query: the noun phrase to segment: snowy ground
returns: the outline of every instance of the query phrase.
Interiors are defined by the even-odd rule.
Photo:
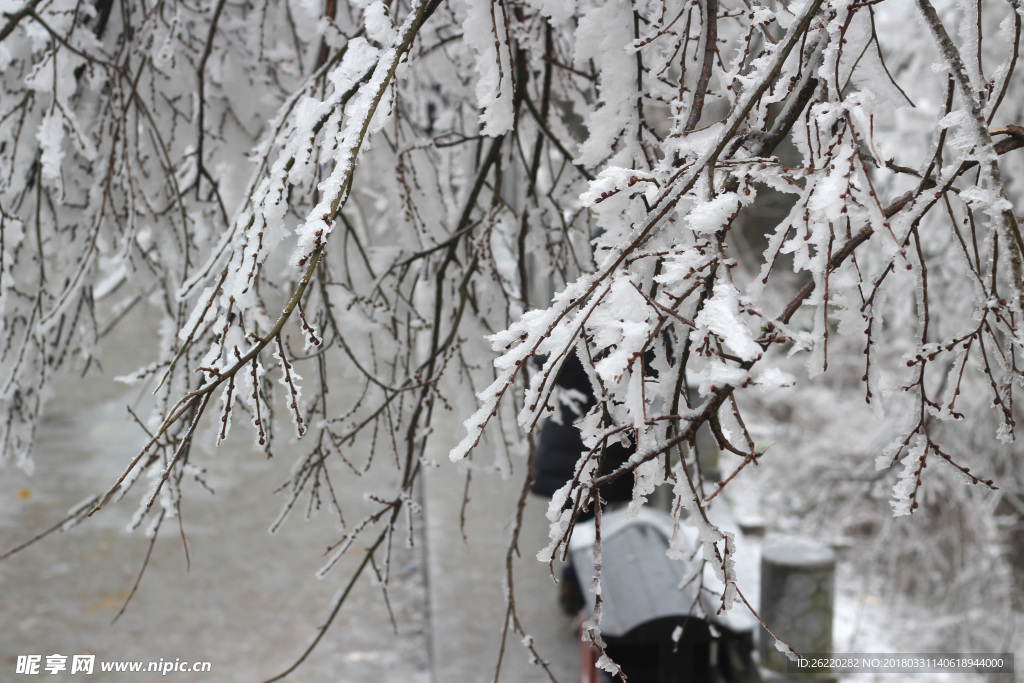
[[[133,492],[122,504],[109,506],[72,531],[51,536],[0,563],[0,682],[34,679],[15,675],[19,655],[50,655],[94,654],[97,661],[210,661],[210,674],[168,673],[166,681],[255,682],[280,673],[299,657],[328,615],[330,605],[363,555],[359,546],[321,581],[313,576],[324,563],[325,546],[340,535],[329,514],[307,520],[296,514],[273,536],[267,532],[284,501],[271,492],[287,478],[294,454],[282,446],[274,460],[252,450],[241,432],[211,455],[199,453],[195,461],[206,469],[205,480],[215,494],[193,485],[182,509],[191,567],[187,563],[177,522],[164,524],[140,587],[122,616],[112,623],[127,598],[146,557],[148,542],[141,531],[124,531],[143,491]],[[466,544],[458,528],[464,474],[439,453],[434,457],[443,467],[427,472],[424,490],[427,525],[416,531],[413,548],[394,544],[389,598],[398,633],[383,606],[379,586],[362,577],[323,641],[289,680],[316,683],[491,681],[498,658],[504,611],[503,566],[517,488],[488,473],[478,473],[470,490]],[[0,554],[60,520],[77,503],[107,489],[142,444],[139,430],[128,422],[125,405],[137,397],[120,385],[72,378],[62,384],[39,431],[35,477],[9,467],[0,478]],[[568,619],[559,611],[547,568],[531,559],[546,534],[545,501],[531,500],[523,543],[525,559],[517,559],[517,598],[524,624],[538,642],[543,657],[562,680],[573,680],[578,647]],[[359,478],[341,479],[336,492],[347,506],[359,505],[366,491],[383,490],[394,473],[384,466]],[[110,376],[143,364],[147,332],[139,327],[130,343],[108,350],[104,366]],[[502,663],[502,681],[545,680],[513,634]],[[126,681],[132,674],[97,672],[85,680]],[[84,676],[64,671],[45,680],[76,681]]]
[[[124,532],[136,500],[106,509],[72,532],[53,536],[0,563],[0,680],[12,681],[18,654],[95,654],[99,660],[211,661],[212,674],[169,674],[166,680],[260,681],[282,671],[312,640],[346,574],[343,566],[319,582],[315,578],[327,540],[337,536],[329,519],[291,520],[276,537],[267,532],[280,504],[270,493],[286,476],[290,464],[229,446],[215,458],[202,458],[214,496],[196,489],[185,504],[183,518],[191,565],[188,570],[177,523],[164,526],[138,591],[120,620],[111,623],[128,596],[149,546],[142,532]],[[42,428],[36,456],[40,474],[31,478],[9,469],[0,483],[0,544],[4,549],[49,526],[81,499],[110,485],[131,451],[139,446],[134,430],[118,428],[120,403],[88,401],[88,397],[61,394]],[[423,567],[417,552],[398,547],[391,596],[399,631],[395,636],[386,614],[378,608],[378,590],[363,580],[330,632],[294,681],[428,681]],[[129,675],[97,673],[87,680],[128,680]],[[45,679],[77,681],[83,676],[66,673]]]
[[[836,585],[833,630],[833,651],[837,654],[919,654],[935,652],[936,632],[954,618],[946,615],[935,605],[900,599],[882,576],[863,573],[857,560],[865,548],[848,539],[837,548]],[[1016,661],[1017,674],[919,673],[872,673],[866,672],[837,674],[837,683],[1008,683],[1024,680],[1024,671]],[[765,518],[771,516],[759,497],[757,483],[750,480],[738,480],[729,497],[740,521],[768,526],[770,532],[774,525],[765,524]],[[989,653],[1024,653],[1024,614],[1016,613],[1015,624],[1006,630],[1012,634],[1012,642],[994,643]],[[747,537],[759,559],[761,538]]]

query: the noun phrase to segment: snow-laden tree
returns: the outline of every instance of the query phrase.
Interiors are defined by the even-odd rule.
[[[141,499],[136,523],[158,524],[179,511],[199,439],[251,438],[270,455],[282,442],[298,453],[283,515],[304,499],[341,510],[330,481],[367,465],[352,445],[394,463],[398,485],[336,543],[338,557],[356,540],[383,557],[415,507],[416,479],[439,411],[456,411],[468,431],[445,446],[455,461],[485,449],[526,477],[532,430],[564,399],[554,382],[568,355],[580,357],[599,401],[579,422],[587,446],[573,479],[552,501],[550,558],[564,548],[578,510],[593,505],[603,483],[630,476],[638,506],[661,485],[671,486],[678,524],[697,527],[704,556],[724,582],[723,609],[744,598],[731,564],[732,540],[705,516],[720,490],[774,458],[792,458],[793,480],[854,501],[853,488],[820,485],[822,472],[852,473],[882,487],[895,515],[914,513],[935,488],[945,498],[985,505],[1022,480],[1013,447],[1024,338],[1024,243],[1019,212],[1024,176],[1024,79],[1017,67],[1024,10],[1021,0],[560,0],[239,1],[0,0],[0,459],[31,472],[33,435],[54,379],[70,368],[87,371],[101,337],[139,301],[161,310],[159,360],[124,380],[146,384],[158,399],[143,452],[125,455],[125,475],[83,515],[127,494]],[[707,424],[722,453],[723,481],[708,486],[699,471],[695,435]],[[614,472],[599,469],[604,447],[615,440],[635,443],[636,456]],[[875,411],[866,419],[832,409],[855,400]],[[339,366],[359,381],[331,386],[327,369]],[[680,531],[673,550],[689,553]],[[767,447],[785,436],[793,449]]]

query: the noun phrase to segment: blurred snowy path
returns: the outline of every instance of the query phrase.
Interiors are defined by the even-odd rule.
[[[182,517],[192,567],[188,571],[177,519],[165,521],[140,587],[121,619],[111,624],[132,588],[150,543],[141,531],[124,531],[143,494],[144,480],[120,504],[111,504],[71,532],[53,535],[0,563],[0,681],[21,679],[15,672],[18,655],[67,655],[95,654],[95,674],[39,673],[49,681],[128,681],[133,674],[99,672],[100,661],[211,661],[211,673],[168,673],[161,681],[257,682],[282,672],[307,648],[364,551],[357,546],[321,581],[313,575],[325,563],[324,549],[340,536],[335,519],[323,512],[306,521],[298,510],[275,536],[267,532],[285,500],[271,492],[287,478],[298,449],[282,429],[272,460],[253,450],[244,424],[212,456],[201,442],[191,456],[215,494],[192,482],[186,487]],[[397,636],[371,575],[362,577],[322,643],[288,680],[316,683],[410,683],[491,681],[494,672],[504,611],[502,567],[509,530],[507,518],[520,484],[482,473],[474,477],[467,548],[459,530],[458,516],[463,477],[442,451],[431,455],[442,467],[429,471],[425,503],[428,544],[420,527],[412,549],[399,532],[393,550],[389,596],[398,627]],[[143,444],[141,432],[124,410],[140,393],[108,380],[147,361],[143,351],[156,339],[138,325],[126,341],[105,351],[105,376],[91,379],[66,378],[48,407],[35,452],[36,474],[30,477],[10,466],[0,477],[0,553],[62,520],[71,507],[107,489]],[[519,610],[556,671],[574,674],[578,645],[556,603],[556,587],[533,556],[546,534],[542,502],[534,500],[521,547],[526,558],[518,562]],[[345,505],[360,505],[366,491],[383,490],[396,475],[390,467],[376,467],[361,477],[339,477],[333,483]],[[529,664],[518,638],[509,640],[502,681],[546,681],[543,671]],[[425,547],[430,547],[430,571],[426,573]]]

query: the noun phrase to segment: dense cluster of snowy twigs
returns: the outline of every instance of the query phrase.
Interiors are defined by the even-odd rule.
[[[284,507],[344,509],[331,484],[385,458],[397,468],[396,488],[334,545],[334,558],[359,541],[375,570],[415,509],[414,485],[439,412],[467,417],[465,439],[447,444],[453,460],[495,452],[499,469],[530,450],[528,434],[565,399],[554,381],[569,354],[581,359],[599,402],[579,423],[587,446],[573,478],[551,503],[551,558],[564,549],[576,513],[595,504],[602,485],[629,476],[638,506],[661,485],[671,485],[678,523],[698,527],[702,553],[724,584],[722,608],[743,596],[733,574],[731,538],[709,522],[704,510],[730,482],[773,454],[759,430],[768,403],[787,404],[798,419],[803,398],[820,401],[825,385],[866,398],[876,417],[862,442],[884,477],[897,516],[919,508],[934,465],[984,489],[1017,479],[1011,464],[982,456],[1012,447],[1021,379],[1024,253],[1019,212],[1024,176],[1024,72],[1017,70],[1024,8],[1020,0],[632,0],[469,0],[241,1],[0,0],[0,458],[30,471],[33,435],[53,380],[69,368],[87,370],[99,341],[139,301],[163,311],[157,360],[124,380],[148,384],[158,398],[153,417],[138,419],[151,438],[98,507],[142,484],[138,523],[175,514],[195,465],[194,441],[252,437],[266,453],[299,452]],[[699,473],[695,435],[706,424],[723,454],[721,482]],[[632,460],[614,471],[599,468],[604,447],[619,440],[636,446]],[[680,532],[672,551],[690,555]]]

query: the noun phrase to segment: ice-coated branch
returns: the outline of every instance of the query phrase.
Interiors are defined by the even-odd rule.
[[[1017,316],[1024,316],[1024,242],[1003,183],[996,156],[989,153],[993,146],[983,108],[978,96],[978,90],[971,82],[964,61],[929,0],[916,0],[927,26],[932,33],[941,53],[950,62],[952,74],[957,83],[962,98],[968,108],[976,139],[975,153],[982,167],[981,190],[992,195],[979,197],[979,206],[1002,222],[1000,228],[1011,253],[1009,258],[1013,276],[1012,285]],[[1021,8],[1018,2],[1015,8]]]

